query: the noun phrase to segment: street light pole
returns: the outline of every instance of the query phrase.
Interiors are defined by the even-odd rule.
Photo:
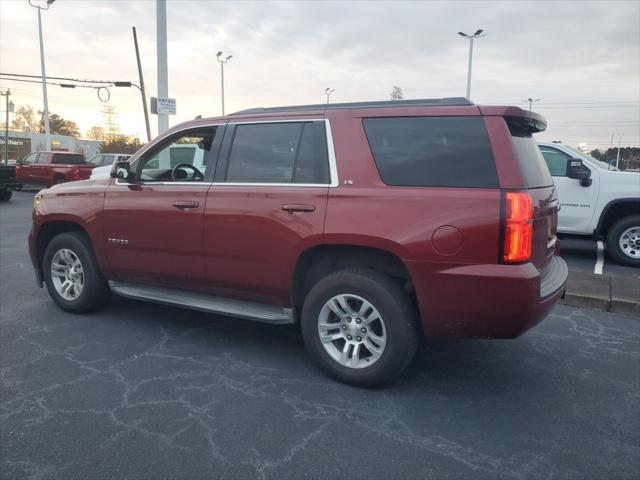
[[[482,33],[485,31],[479,28],[472,36],[462,32],[457,33],[464,38],[470,40],[469,56],[468,63],[467,87],[466,92],[466,98],[470,100],[471,82],[472,69],[473,49],[474,39],[481,38],[487,35]]]
[[[40,46],[41,70],[43,94],[44,110],[45,142],[47,151],[51,151],[51,141],[50,134],[49,115],[48,102],[46,78],[45,60],[44,53],[43,39],[41,15],[41,10],[48,10],[55,0],[47,0],[45,9],[29,0],[29,5],[38,9],[38,14],[39,40]]]
[[[330,102],[330,95],[335,92],[335,89],[333,89],[329,87],[328,86],[325,90],[326,98],[327,96],[327,102],[325,103],[329,104]]]
[[[225,102],[224,81],[224,66],[233,55],[230,55],[223,59],[222,57],[223,51],[218,51],[216,58],[220,64],[221,68],[221,106],[222,116],[226,115],[225,114]]]
[[[528,102],[529,104],[529,111],[532,111],[532,104],[541,100],[540,98],[534,99],[530,97],[526,99],[521,100],[526,103]]]

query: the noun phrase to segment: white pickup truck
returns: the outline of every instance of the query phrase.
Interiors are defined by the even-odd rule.
[[[561,208],[558,215],[558,233],[593,236],[597,239],[604,239],[608,253],[617,263],[640,268],[640,173],[621,171],[604,163],[565,144],[554,142],[539,142],[540,149],[556,185]]]

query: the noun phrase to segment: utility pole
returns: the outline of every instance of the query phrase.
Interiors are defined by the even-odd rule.
[[[156,0],[157,40],[157,70],[158,98],[164,99],[168,98],[168,71],[167,48],[167,29],[166,6],[166,0]],[[158,136],[169,128],[169,123],[168,114],[162,114],[158,113]]]
[[[139,51],[136,30],[136,26],[132,27],[135,49],[136,56],[139,76],[141,97],[142,99],[143,109],[145,121],[147,140],[149,143],[151,140],[151,132],[150,128],[149,115],[147,105],[146,98],[143,75]]]
[[[118,132],[118,129],[113,117],[118,115],[115,111],[115,107],[111,106],[105,106],[102,112],[104,114],[106,121],[105,120],[106,130],[106,135],[109,140],[112,141],[114,140]]]
[[[482,33],[485,31],[479,28],[473,35],[469,35],[463,32],[458,32],[459,35],[466,39],[470,40],[469,56],[468,65],[467,87],[466,92],[466,98],[470,100],[471,80],[472,67],[473,49],[474,39],[481,38],[487,35]]]
[[[4,152],[4,160],[5,164],[8,164],[8,156],[9,146],[8,139],[9,119],[10,105],[13,105],[12,101],[10,104],[9,98],[11,94],[10,90],[8,88],[5,93],[0,93],[2,95],[6,97],[6,103],[5,101],[6,109],[5,139]]]
[[[43,117],[44,115],[45,136],[46,150],[51,151],[51,143],[49,119],[48,99],[47,92],[46,74],[44,52],[41,15],[41,10],[48,10],[55,0],[47,0],[45,9],[29,0],[29,5],[38,9],[38,14],[39,40],[40,45],[41,71],[43,94],[44,110]]]
[[[328,105],[330,102],[330,95],[335,92],[335,89],[333,89],[329,87],[328,86],[325,90],[326,98],[327,101],[326,102]]]
[[[222,51],[219,51],[216,56],[217,61],[220,63],[221,69],[221,108],[222,116],[226,115],[225,114],[225,100],[224,79],[224,66],[233,55],[230,55],[223,59],[222,57],[223,53]]]

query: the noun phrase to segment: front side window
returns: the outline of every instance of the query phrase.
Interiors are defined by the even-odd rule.
[[[49,154],[47,153],[39,153],[37,157],[33,163],[38,164],[45,164],[47,163],[49,158]]]
[[[493,188],[498,186],[497,174],[487,132],[481,117],[387,117],[364,119],[365,132],[382,181],[387,185],[400,186],[468,187]]]
[[[96,155],[92,157],[86,162],[89,164],[98,167],[103,165],[103,155]]]
[[[567,163],[570,157],[570,156],[554,148],[540,146],[540,149],[551,175],[557,177],[566,177]]]
[[[329,172],[325,128],[323,122],[284,122],[274,123],[237,125],[230,153],[226,181],[232,183],[256,183],[329,184]]]
[[[36,153],[31,153],[24,158],[21,163],[26,164],[34,163],[36,159],[38,154]]]
[[[216,127],[206,127],[191,130],[172,136],[165,142],[160,144],[145,155],[142,161],[140,180],[144,182],[157,181],[167,182],[174,181],[199,181],[203,180],[216,131]]]

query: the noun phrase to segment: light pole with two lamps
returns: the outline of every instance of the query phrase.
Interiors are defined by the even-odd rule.
[[[459,35],[466,39],[470,40],[468,67],[467,87],[466,94],[466,98],[470,100],[471,80],[472,67],[473,47],[474,39],[481,38],[487,35],[482,33],[485,31],[479,28],[473,35],[469,35],[463,32],[458,32]]]
[[[220,64],[221,68],[221,96],[222,116],[226,115],[225,114],[225,110],[224,87],[224,66],[228,61],[228,60],[232,58],[232,54],[223,59],[222,57],[223,53],[222,51],[219,51],[216,56],[217,59]]]
[[[328,86],[325,90],[326,98],[327,101],[326,102],[328,105],[330,102],[330,95],[335,92],[335,89],[333,89],[329,87]]]
[[[529,111],[532,111],[532,107],[533,103],[537,102],[541,100],[540,98],[534,99],[530,97],[526,99],[521,100],[524,101],[522,102],[529,103]]]

